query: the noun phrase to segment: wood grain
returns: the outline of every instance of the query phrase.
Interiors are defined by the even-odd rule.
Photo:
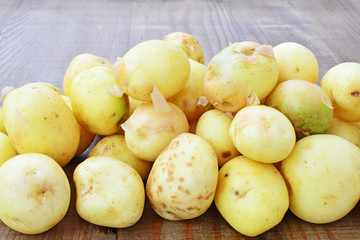
[[[0,0],[0,88],[7,86],[20,86],[26,83],[40,81],[49,82],[62,89],[62,80],[66,69],[72,58],[81,53],[91,53],[105,58],[113,62],[133,46],[142,41],[152,39],[161,39],[170,32],[179,31],[191,33],[198,39],[204,50],[206,65],[212,57],[231,42],[248,40],[275,46],[284,41],[294,41],[304,45],[314,52],[319,62],[319,81],[326,71],[336,64],[347,61],[360,62],[360,49],[359,45],[360,33],[360,4],[359,0],[329,1],[325,0],[303,1],[278,0],[270,1],[236,1],[224,0],[174,1],[156,0],[150,1],[130,0],[122,1],[110,0],[106,1],[86,0],[67,1],[55,0],[50,1],[42,0],[14,1]],[[360,206],[358,205],[345,217],[338,221],[323,225],[310,224],[299,219],[289,211],[278,226],[255,238],[248,238],[237,233],[221,216],[213,204],[204,215],[192,220],[173,222],[160,219],[146,201],[144,214],[138,223],[127,229],[114,229],[96,226],[83,220],[77,215],[75,207],[75,190],[71,175],[77,164],[85,159],[86,152],[70,162],[64,169],[71,183],[72,197],[68,213],[60,223],[50,230],[39,235],[29,236],[13,231],[0,222],[0,239],[231,239],[360,239]]]

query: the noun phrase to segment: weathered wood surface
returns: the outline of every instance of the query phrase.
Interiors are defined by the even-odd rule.
[[[103,1],[89,0],[63,1],[59,0],[41,1],[0,0],[0,88],[7,86],[20,86],[26,83],[38,81],[50,82],[62,89],[62,80],[66,69],[72,58],[81,53],[91,53],[108,59],[113,62],[134,45],[145,40],[162,38],[170,32],[181,31],[193,34],[200,41],[205,53],[206,65],[213,56],[230,42],[249,40],[274,46],[284,41],[293,41],[303,44],[313,51],[319,62],[319,80],[326,71],[336,64],[347,61],[360,62],[360,4],[359,0],[335,1],[318,0],[314,1],[291,1],[285,0],[263,1],[217,1],[213,0],[185,1],[129,1]],[[29,236],[13,231],[0,222],[0,239],[7,239],[235,239],[248,239],[235,231],[225,221],[213,205],[204,215],[192,220],[173,222],[164,220],[158,217],[147,202],[140,221],[132,227],[125,229],[113,229],[96,226],[81,219],[76,213],[74,185],[72,181],[72,173],[77,164],[86,157],[86,153],[74,159],[64,168],[71,183],[72,193],[71,205],[65,218],[52,229],[39,235]],[[359,203],[347,216],[336,222],[323,225],[317,225],[304,222],[288,212],[280,225],[253,239],[360,239],[360,208]]]

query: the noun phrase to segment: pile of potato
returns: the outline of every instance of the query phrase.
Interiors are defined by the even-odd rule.
[[[336,65],[322,77],[320,85],[316,85],[318,77],[318,61],[311,51],[298,43],[286,42],[274,47],[246,41],[231,44],[213,57],[207,66],[204,65],[204,53],[198,41],[191,34],[176,32],[168,35],[162,40],[150,40],[139,43],[113,64],[103,58],[89,54],[78,55],[70,63],[65,74],[63,84],[64,95],[57,87],[47,83],[31,83],[15,89],[3,88],[3,106],[0,113],[0,219],[8,226],[22,233],[35,234],[43,232],[55,226],[66,215],[70,200],[70,185],[62,167],[87,150],[97,134],[102,137],[88,153],[87,158],[77,165],[73,175],[76,191],[76,211],[83,219],[97,225],[118,228],[133,226],[142,216],[146,195],[155,213],[166,220],[179,220],[196,218],[205,212],[213,202],[226,221],[237,231],[248,236],[257,236],[280,223],[288,209],[301,219],[313,223],[328,223],[344,217],[360,200],[360,63],[348,62]]]

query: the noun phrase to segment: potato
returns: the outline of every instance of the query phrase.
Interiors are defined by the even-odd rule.
[[[258,43],[245,41],[232,44],[214,56],[208,65],[205,73],[204,82],[204,91],[207,98],[214,107],[225,112],[237,112],[249,103],[247,102],[258,101],[263,99],[270,93],[277,83],[278,77],[278,70],[271,46],[258,44]]]
[[[132,48],[121,58],[120,57],[114,65],[115,72],[119,72],[117,79],[117,83],[120,89],[125,90],[128,95],[135,99],[148,102],[152,101],[151,94],[155,85],[166,99],[173,96],[183,88],[190,74],[190,65],[189,60],[185,53],[177,46],[171,43],[159,40],[148,40],[138,44]]]
[[[80,133],[80,137],[79,144],[78,148],[75,154],[75,156],[77,156],[81,154],[89,148],[95,137],[95,134],[92,133],[88,131],[82,126],[79,124]],[[62,95],[63,100],[65,101],[70,108],[71,109],[72,109],[70,96]]]
[[[42,153],[54,159],[62,166],[66,165],[73,157],[77,150],[79,144],[80,134],[78,123],[71,110],[66,104],[58,93],[48,87],[40,85],[33,86],[29,85],[11,91],[5,98],[3,105],[4,123],[6,130],[16,149],[19,154],[26,153]]]
[[[10,159],[1,166],[0,171],[0,217],[1,221],[11,228],[19,232],[29,234],[36,234],[44,232],[55,226],[65,215],[69,207],[70,201],[70,186],[66,175],[62,168],[51,158],[45,155],[36,153],[21,154]]]
[[[3,134],[7,134],[4,124],[3,117],[3,110],[1,106],[0,109],[0,132],[5,133]]]
[[[189,126],[185,114],[175,104],[169,103],[171,111],[164,113],[157,113],[153,104],[154,103],[143,103],[137,107],[133,114],[130,117],[122,126],[125,132],[125,138],[127,146],[134,155],[141,159],[153,162],[171,141],[175,137],[182,133],[189,131]]]
[[[116,228],[123,228],[132,226],[139,220],[143,212],[145,200],[145,193],[143,181],[140,176],[135,170],[125,163],[113,157],[107,156],[95,156],[86,159],[75,168],[73,178],[75,184],[76,192],[76,210],[80,217],[89,222],[97,225]]]
[[[318,62],[316,57],[309,49],[302,45],[298,43],[292,42],[285,42],[278,45],[273,48],[274,54],[278,65],[279,71],[279,76],[278,83],[293,79],[299,79],[307,81],[312,83],[316,83],[318,79]]]
[[[9,137],[5,134],[1,132],[0,133],[0,166],[6,162],[6,161],[15,156],[18,155],[18,154]]]
[[[152,162],[146,161],[139,158],[134,155],[129,149],[126,144],[124,135],[110,135],[112,136],[107,136],[101,139],[89,152],[87,156],[88,158],[94,156],[111,156],[118,159],[123,162],[134,168],[140,175],[144,182],[148,176],[152,166]]]
[[[199,216],[205,212],[210,206],[213,200],[215,193],[218,175],[218,167],[216,155],[212,147],[208,142],[193,134],[187,133],[183,133],[172,140],[168,147],[160,154],[154,163],[147,181],[146,192],[150,203],[155,212],[160,216],[166,219],[171,220],[191,219]]]
[[[129,107],[128,99],[127,95],[117,96],[113,96],[111,90],[115,83],[115,77],[112,69],[102,66],[97,66],[84,71],[77,75],[73,81],[71,88],[71,103],[74,114],[81,125],[89,132],[100,135],[110,135],[119,131],[121,123],[127,118]]]
[[[240,110],[235,116],[231,123],[229,130],[229,134],[232,141],[241,154],[253,160],[265,163],[273,163],[281,161],[289,155],[295,145],[296,137],[294,128],[289,119],[281,112],[273,108],[262,105],[255,105],[253,106],[248,106]]]
[[[360,121],[360,63],[350,62],[345,62],[337,65],[328,70],[321,80],[320,85],[321,87],[331,99],[334,107],[334,115],[335,117],[343,120],[357,122],[355,121]]]
[[[66,96],[70,96],[71,94],[71,86],[74,79],[81,72],[96,66],[103,66],[107,67],[112,68],[112,63],[105,59],[92,54],[87,54],[85,53],[83,54],[78,55],[74,58],[73,58],[66,70],[63,81],[63,89]]]
[[[189,121],[200,118],[201,114],[210,109],[210,105],[205,96],[203,88],[203,84],[206,67],[202,64],[190,59],[191,70],[189,78],[186,83],[182,90],[172,97],[167,100],[175,104],[184,112],[186,116]]]
[[[360,198],[360,176],[359,172],[360,166],[360,149],[348,141],[338,136],[327,134],[318,134],[305,137],[297,142],[292,152],[286,159],[282,161],[280,169],[288,184],[290,196],[290,210],[297,216],[302,219],[311,223],[323,224],[335,221],[343,217],[354,208]]]
[[[205,59],[202,47],[201,46],[197,39],[192,35],[187,33],[179,32],[172,32],[164,37],[164,41],[173,43],[174,44],[180,47],[186,54],[189,58],[202,64],[204,64],[204,59]]]
[[[360,147],[360,128],[355,125],[355,123],[351,123],[338,119],[333,118],[332,124],[330,128],[325,131],[326,134],[331,134],[336,135],[345,139],[351,142],[357,146]]]
[[[213,109],[206,112],[200,117],[198,122],[196,126],[195,134],[201,137],[209,142],[213,147],[216,153],[218,161],[218,165],[221,166],[228,161],[233,158],[240,154],[231,139],[229,135],[229,129],[232,121],[231,117],[217,109]]]
[[[218,210],[228,223],[236,230],[242,234],[249,236],[256,236],[272,228],[280,223],[288,209],[289,205],[289,200],[288,191],[284,179],[276,168],[271,164],[261,163],[247,158],[243,156],[239,156],[230,160],[220,169],[217,189],[214,201]]]

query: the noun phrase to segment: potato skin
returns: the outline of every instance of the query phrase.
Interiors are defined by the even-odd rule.
[[[19,154],[24,153],[41,153],[49,156],[54,159],[62,166],[66,165],[73,157],[77,150],[79,144],[80,132],[77,121],[71,110],[66,104],[58,93],[52,89],[48,87],[40,85],[28,85],[11,91],[6,97],[3,104],[4,118],[4,124],[8,134]]]

